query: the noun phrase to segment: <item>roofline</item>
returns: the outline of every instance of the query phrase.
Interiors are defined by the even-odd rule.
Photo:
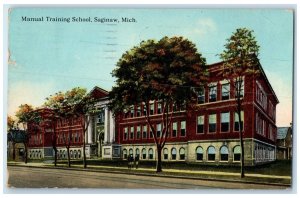
[[[262,72],[263,75],[266,80],[266,81],[268,85],[271,90],[271,91],[273,94],[277,102],[278,105],[279,101],[274,90],[273,89],[265,73],[262,66],[261,65],[259,60],[259,67]]]
[[[108,91],[104,89],[99,87],[100,86],[94,86],[94,88],[86,95],[90,95],[94,90],[98,89],[103,92],[107,93],[105,94],[109,94],[109,92]]]

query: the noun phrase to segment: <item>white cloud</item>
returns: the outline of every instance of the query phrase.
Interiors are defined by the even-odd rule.
[[[193,33],[199,35],[197,36],[202,36],[207,35],[216,31],[217,31],[217,27],[215,23],[212,19],[208,18],[202,18],[204,19],[199,19],[197,23],[196,22],[196,26],[194,30],[193,28]]]
[[[44,102],[46,97],[50,95],[53,91],[54,85],[54,83],[45,83],[47,82],[34,83],[26,81],[23,81],[15,83],[14,84],[8,87],[8,106],[7,111],[8,115],[14,116],[18,108],[21,104],[30,104],[34,107],[38,107],[42,105]]]

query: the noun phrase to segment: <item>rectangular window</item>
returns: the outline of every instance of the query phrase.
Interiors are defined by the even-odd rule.
[[[215,161],[215,154],[214,153],[210,154],[209,152],[208,157],[208,161]]]
[[[184,101],[184,103],[180,105],[180,111],[185,111],[186,109],[186,103]]]
[[[239,120],[238,113],[235,112],[235,118],[234,131],[240,131],[239,128]],[[241,131],[245,130],[243,129],[244,121],[244,111],[241,111]]]
[[[222,86],[222,100],[228,100],[230,97],[230,84],[228,83],[224,84]]]
[[[134,107],[132,107],[130,111],[130,117],[133,118],[134,116]]]
[[[221,131],[223,132],[227,132],[229,131],[230,121],[230,113],[228,112],[224,113],[221,113]]]
[[[146,139],[147,137],[147,125],[144,125],[143,128],[143,139]]]
[[[204,115],[200,116],[198,116],[197,119],[197,133],[204,133]]]
[[[76,143],[78,138],[77,135],[77,131],[75,134],[75,141]]]
[[[209,87],[209,102],[215,102],[217,98],[217,86],[215,85],[213,85]]]
[[[140,117],[141,115],[141,107],[139,105],[137,108],[137,112],[136,113],[137,117]]]
[[[161,134],[161,124],[157,124],[156,126],[157,138],[160,138]]]
[[[203,153],[197,153],[197,160],[202,161],[203,159]]]
[[[235,96],[238,97],[238,91],[239,93],[239,97],[243,97],[244,95],[244,83],[243,79],[240,79],[236,81],[235,84]]]
[[[272,135],[273,135],[272,132],[272,127],[270,123],[269,125],[269,129],[268,127],[269,135],[269,139],[273,140]]]
[[[134,137],[134,129],[133,125],[130,129],[130,139],[133,139]]]
[[[162,110],[162,105],[163,104],[159,103],[157,105],[157,114],[161,114]]]
[[[153,138],[153,134],[151,128],[149,126],[149,132],[150,136],[149,134],[150,138]]]
[[[172,137],[177,137],[177,122],[173,122],[172,125]]]
[[[101,110],[98,115],[97,124],[103,124],[104,122],[105,114],[104,109],[101,109]]]
[[[140,139],[141,130],[141,126],[137,126],[136,138],[139,139]]]
[[[128,127],[125,127],[124,130],[124,140],[127,140],[128,136]]]
[[[198,104],[202,104],[205,103],[205,90],[203,85],[198,92]]]
[[[216,114],[212,114],[210,115],[209,116],[209,132],[211,133],[212,132],[216,132]]]
[[[177,110],[177,104],[173,103],[172,108],[173,108],[173,112],[176,112]]]
[[[146,105],[143,105],[143,114],[144,116],[148,114],[147,113]]]
[[[150,115],[153,115],[154,113],[154,103],[151,103],[150,106]]]
[[[165,153],[164,156],[164,160],[168,160],[168,153]]]
[[[264,120],[262,120],[262,135],[265,136],[266,134],[266,129],[265,131],[266,127],[266,121]]]
[[[181,126],[180,130],[181,128],[180,132],[180,136],[186,136],[186,121],[181,121],[181,123],[180,128]]]

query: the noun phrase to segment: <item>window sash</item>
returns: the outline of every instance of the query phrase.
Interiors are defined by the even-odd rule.
[[[228,83],[224,84],[222,86],[222,100],[224,100],[229,99],[230,95],[230,84]]]
[[[204,123],[204,115],[200,116],[198,116],[197,121],[198,125],[203,125]]]
[[[230,113],[228,112],[224,113],[221,113],[221,123],[229,123],[230,119]]]
[[[215,124],[216,122],[216,114],[213,114],[209,115],[209,124]]]
[[[202,89],[198,91],[198,104],[203,104],[205,101],[205,90],[203,86],[199,89]]]
[[[210,86],[209,89],[209,101],[214,102],[212,101],[216,101],[217,95],[217,86],[213,85],[215,86]]]

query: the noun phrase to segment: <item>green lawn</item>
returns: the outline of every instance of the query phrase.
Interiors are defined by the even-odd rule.
[[[245,173],[260,174],[272,175],[285,176],[291,176],[292,171],[292,167],[291,160],[280,160],[282,161],[277,161],[267,164],[260,165],[252,167],[245,167]],[[229,172],[238,173],[240,172],[240,168],[239,164],[234,166],[226,165],[204,165],[192,163],[178,162],[163,162],[163,168],[172,169],[189,170],[210,171]],[[127,162],[125,161],[98,160],[88,160],[88,165],[114,166],[115,167],[127,167]],[[151,161],[139,161],[139,167],[144,168],[151,168],[155,169],[155,162]],[[79,160],[70,162],[73,164],[82,164],[82,160]],[[57,161],[60,163],[67,163],[67,161]]]

